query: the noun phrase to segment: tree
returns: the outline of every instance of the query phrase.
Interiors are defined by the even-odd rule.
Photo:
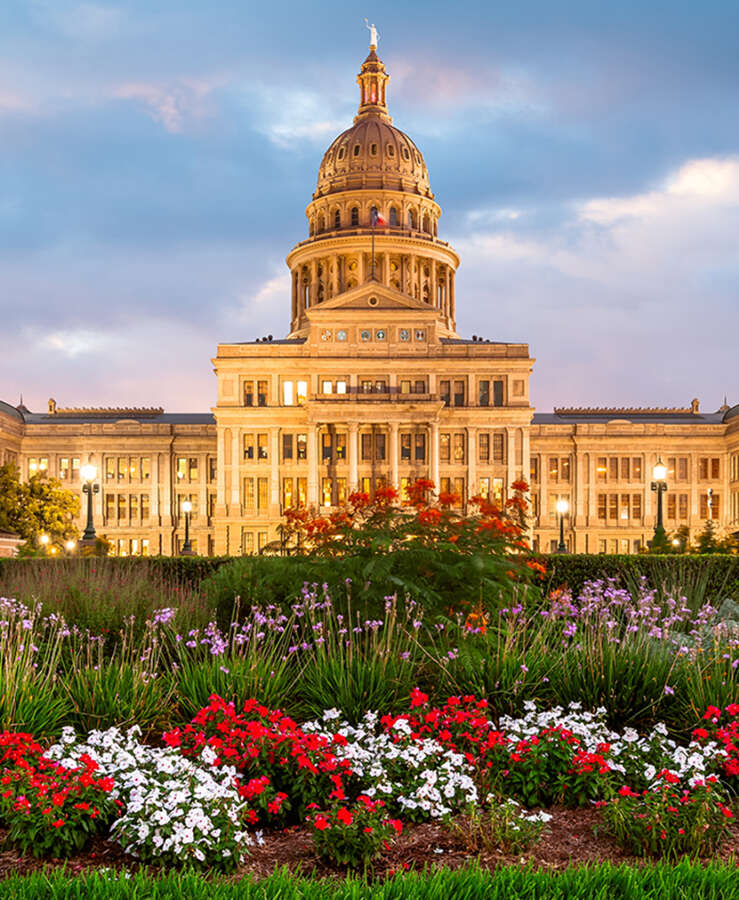
[[[57,479],[48,478],[41,474],[35,474],[26,482],[20,482],[18,469],[12,464],[0,465],[0,530],[11,532],[31,542],[44,533],[49,535],[51,544],[60,544],[65,540],[77,538],[79,533],[75,523],[80,511],[80,500],[74,493],[64,488]]]

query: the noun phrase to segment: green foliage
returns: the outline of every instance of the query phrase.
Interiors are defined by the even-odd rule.
[[[389,848],[390,843],[402,829],[400,821],[388,819],[382,801],[374,801],[365,796],[361,796],[355,803],[343,805],[339,804],[327,811],[313,813],[310,820],[311,834],[317,855],[327,858],[337,865],[366,872],[369,864],[381,854],[383,847]]]
[[[643,577],[649,586],[658,590],[660,598],[680,587],[690,602],[693,588],[699,588],[703,597],[713,601],[728,596],[739,599],[739,555],[699,555],[671,554],[663,556],[647,554],[638,555],[573,554],[536,557],[547,565],[546,587],[550,590],[567,586],[577,595],[585,582],[600,579],[615,579],[620,586],[630,589]],[[697,607],[691,602],[691,608]]]
[[[465,814],[451,820],[452,831],[463,844],[466,850],[473,853],[492,853],[519,854],[529,850],[538,839],[551,815],[544,813],[532,813],[522,807],[511,798],[498,802],[492,797],[490,808],[478,806],[470,806]]]
[[[64,489],[57,479],[47,477],[42,474],[35,474],[25,482],[20,481],[18,469],[12,464],[0,465],[0,530],[16,534],[32,543],[42,534],[50,535],[51,544],[61,545],[62,541],[79,536],[74,520],[79,516],[80,506],[79,497],[71,491]]]
[[[676,900],[683,897],[692,900],[732,900],[736,895],[736,864],[713,862],[699,864],[683,861],[676,865],[615,866],[609,863],[584,867],[570,866],[560,871],[540,870],[516,866],[499,868],[492,873],[473,867],[458,869],[439,868],[397,875],[372,884],[354,875],[341,880],[334,877],[325,879],[298,877],[283,868],[263,878],[248,876],[239,881],[188,872],[173,872],[153,875],[145,870],[131,872],[112,869],[71,874],[63,870],[36,872],[25,875],[10,872],[0,885],[0,896],[22,900],[133,900],[138,897],[160,900],[354,900],[448,900],[452,898],[484,898],[488,900],[515,900],[519,898],[545,898],[549,900]]]

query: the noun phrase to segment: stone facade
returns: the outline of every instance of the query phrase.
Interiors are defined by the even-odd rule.
[[[387,73],[373,46],[359,73],[360,103],[353,125],[334,140],[321,161],[316,190],[307,208],[308,234],[286,257],[291,276],[290,331],[285,339],[219,344],[214,362],[218,398],[211,415],[167,414],[158,409],[60,409],[52,399],[44,415],[0,402],[0,462],[17,462],[24,477],[43,471],[78,491],[80,465],[95,463],[101,490],[95,497],[94,518],[97,531],[111,539],[115,554],[177,553],[183,539],[182,500],[193,502],[191,533],[196,553],[251,553],[278,546],[283,511],[289,506],[336,507],[355,489],[371,492],[380,484],[404,485],[422,475],[465,501],[478,493],[504,499],[516,478],[531,479],[534,545],[549,551],[558,540],[557,498],[569,500],[566,539],[570,550],[597,552],[636,551],[650,539],[655,522],[651,468],[660,456],[668,466],[665,525],[669,532],[684,524],[695,534],[711,516],[721,531],[739,531],[739,406],[703,415],[696,402],[685,410],[557,410],[552,414],[535,414],[530,404],[529,379],[534,365],[526,344],[462,338],[456,331],[455,273],[460,260],[452,247],[438,237],[441,208],[434,199],[424,159],[413,141],[393,125],[386,106]]]

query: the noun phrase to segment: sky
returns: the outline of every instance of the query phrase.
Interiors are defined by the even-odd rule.
[[[531,403],[542,412],[557,406],[687,406],[697,396],[704,411],[739,402],[739,4],[732,0],[622,0],[614,5],[582,0],[494,2],[341,2],[256,4],[253,0],[132,0],[125,2],[62,0],[3,0],[0,4],[0,398],[41,412],[52,395],[60,406],[163,406],[169,411],[208,411],[216,401],[212,364],[217,344],[288,333],[290,298],[286,253],[308,234],[306,215],[323,151],[350,124],[359,100],[355,78],[368,47],[367,15],[380,32],[379,53],[389,72],[388,104],[396,126],[409,133],[423,152],[443,214],[438,231],[462,256],[456,286],[458,333],[528,343],[534,363]]]

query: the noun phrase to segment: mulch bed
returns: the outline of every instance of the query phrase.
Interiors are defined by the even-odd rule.
[[[641,865],[644,861],[627,853],[605,832],[599,810],[554,808],[548,811],[554,815],[538,842],[526,853],[515,855],[493,853],[471,854],[449,829],[437,824],[408,825],[394,844],[374,865],[374,876],[379,879],[398,871],[410,869],[420,870],[433,865],[456,869],[475,861],[485,870],[493,870],[503,865],[529,864],[551,871],[561,870],[571,865],[583,865],[607,862]],[[284,831],[264,831],[262,844],[253,846],[246,864],[238,874],[262,878],[281,866],[296,874],[331,877],[344,874],[316,856],[308,829],[298,827]],[[45,867],[65,866],[70,875],[101,867],[137,870],[141,864],[109,841],[96,838],[86,852],[65,860],[39,860],[10,849],[0,849],[0,878],[9,874],[26,873]],[[739,866],[739,823],[734,823],[723,849],[714,859]],[[0,829],[0,842],[5,838]]]

